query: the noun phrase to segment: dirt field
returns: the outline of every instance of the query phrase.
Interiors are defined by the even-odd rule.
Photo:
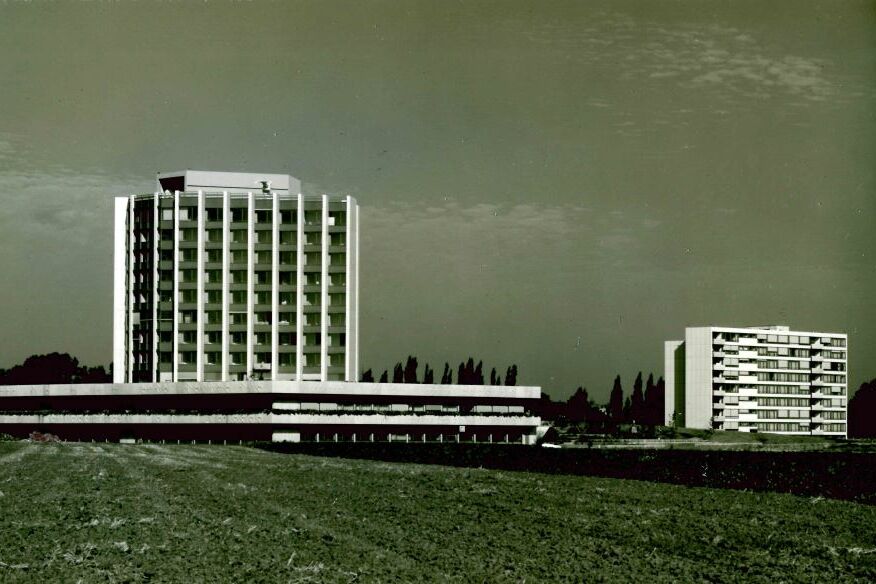
[[[664,582],[867,582],[876,580],[876,507],[821,498],[688,487],[639,481],[432,466],[273,453],[244,447],[39,443],[0,443],[0,582],[379,582],[402,581],[491,582],[617,581]]]

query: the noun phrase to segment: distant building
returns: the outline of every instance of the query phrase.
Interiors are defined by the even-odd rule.
[[[684,340],[665,341],[665,379],[666,383],[665,414],[666,423],[693,428],[788,434],[806,434],[845,437],[847,432],[847,334],[791,331],[787,326],[741,327],[686,327]]]
[[[358,205],[353,197],[300,195],[300,182],[288,175],[190,171],[158,174],[157,193],[116,198],[115,211],[114,310],[114,382],[273,380],[355,381],[358,366]]]

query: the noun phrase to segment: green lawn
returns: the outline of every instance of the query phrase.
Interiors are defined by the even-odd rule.
[[[525,581],[530,582],[578,581],[843,582],[876,580],[876,508],[847,502],[621,480],[387,463],[278,454],[244,447],[89,444],[36,444],[0,442],[0,582],[232,581],[255,582]]]

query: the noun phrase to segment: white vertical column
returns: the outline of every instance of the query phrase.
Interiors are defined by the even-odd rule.
[[[303,297],[304,278],[303,274],[304,252],[304,208],[303,195],[299,193],[297,199],[297,208],[296,259],[296,380],[300,382],[303,378],[303,346],[304,340],[303,329],[304,325],[303,302]]]
[[[359,205],[355,204],[355,235],[354,239],[355,259],[355,297],[353,306],[354,320],[354,346],[353,350],[354,360],[354,369],[355,375],[358,375],[359,367],[359,289],[360,276],[359,235],[360,231],[359,214]]]
[[[321,325],[320,370],[320,381],[327,381],[328,355],[327,349],[328,345],[328,331],[327,326],[328,314],[327,310],[328,304],[328,264],[329,254],[328,250],[329,246],[328,229],[328,212],[329,208],[328,195],[322,194],[322,201],[321,228],[322,233],[321,240],[322,245],[321,252],[321,316],[320,321]]]
[[[230,262],[229,258],[230,242],[230,203],[228,191],[223,191],[223,232],[222,239],[223,243],[222,256],[223,267],[222,270],[222,333],[221,362],[222,366],[221,381],[228,381],[229,361],[229,279],[230,275],[229,270]]]
[[[200,382],[204,380],[204,322],[205,318],[204,307],[204,223],[205,205],[204,192],[199,189],[197,203],[197,278],[196,299],[197,303],[196,324],[196,380]]]
[[[128,302],[127,307],[128,313],[127,317],[128,321],[127,374],[126,376],[128,384],[133,382],[133,374],[136,363],[135,362],[133,353],[134,315],[134,304],[135,298],[134,289],[135,285],[134,274],[134,251],[135,247],[134,226],[134,216],[135,200],[133,195],[129,196],[128,219],[128,252],[127,256],[128,268]]]
[[[246,374],[248,379],[252,377],[253,371],[254,299],[254,243],[255,231],[254,227],[255,223],[255,194],[250,191],[247,195],[248,201],[247,226],[248,229],[247,248],[247,351],[246,360],[247,370]]]
[[[152,327],[153,331],[152,348],[152,379],[153,383],[158,381],[159,373],[159,314],[158,307],[160,299],[159,282],[160,245],[159,241],[160,201],[160,192],[154,193],[153,208],[153,240],[152,261],[153,265],[152,308]]]
[[[272,306],[271,329],[271,380],[277,380],[278,364],[278,314],[279,292],[279,218],[280,214],[279,207],[279,192],[273,191],[272,222],[272,288],[271,292]]]
[[[352,197],[346,196],[346,232],[343,237],[347,243],[345,247],[346,264],[345,271],[345,337],[346,341],[344,349],[345,361],[345,381],[357,381],[358,372],[354,371],[353,366],[353,358],[350,349],[352,341],[351,319],[352,317],[351,308],[353,297],[349,287],[353,280],[351,273],[352,251],[349,244],[349,240],[352,231],[351,227],[353,218]]]
[[[178,357],[179,346],[179,249],[179,203],[180,195],[179,191],[174,191],[173,228],[173,240],[174,244],[173,253],[173,297],[172,301],[173,313],[173,335],[172,342],[173,346],[172,365],[172,381],[176,383],[179,379],[178,375],[179,355]]]
[[[126,276],[127,256],[127,207],[130,200],[126,197],[116,197],[114,209],[113,303],[113,383],[123,383],[126,378],[126,360],[127,328],[126,324],[127,310]]]

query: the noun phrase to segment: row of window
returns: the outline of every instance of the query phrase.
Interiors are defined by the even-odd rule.
[[[254,367],[258,369],[271,367],[272,362],[272,352],[253,352]],[[296,367],[296,353],[278,353],[278,359],[277,366],[282,367]],[[302,354],[303,360],[302,367],[321,367],[321,355],[317,353]],[[178,364],[183,365],[192,365],[197,363],[197,355],[195,351],[180,351]],[[241,366],[246,365],[246,352],[229,352],[229,366]],[[204,352],[204,364],[209,366],[222,365],[221,352]],[[345,363],[345,354],[329,354],[327,366],[332,367],[343,367]],[[171,353],[163,351],[160,355],[161,363],[166,364],[171,363]]]
[[[819,342],[823,345],[827,346],[842,347],[846,347],[846,340],[842,338],[824,337],[815,337],[795,335],[758,333],[756,338],[760,343],[781,344],[795,344],[807,345]],[[716,333],[713,337],[714,340],[723,340],[729,342],[738,342],[741,338],[752,339],[755,335],[751,335],[736,333]]]
[[[820,377],[821,381],[827,383],[845,383],[846,379],[844,375],[840,374],[822,374]]]
[[[198,216],[198,206],[180,206],[178,216],[179,221],[196,221]],[[205,222],[222,222],[224,217],[223,207],[206,207],[205,212]],[[292,225],[297,224],[297,210],[279,209],[279,224]],[[236,206],[229,209],[231,222],[247,222],[249,208]],[[255,209],[254,214],[255,222],[261,224],[271,224],[273,220],[273,209]],[[328,225],[344,225],[346,221],[346,215],[345,211],[329,210],[328,215]],[[310,225],[320,224],[322,220],[322,209],[317,210],[305,210],[304,220],[305,224]],[[161,220],[171,222],[174,218],[174,209],[165,207],[161,212]],[[138,223],[147,218],[148,214],[134,216]]]
[[[758,410],[757,413],[758,419],[809,419],[810,415],[809,410],[791,410],[784,409],[780,410]]]
[[[293,332],[278,332],[278,345],[283,346],[295,346],[297,342],[297,334]],[[344,347],[346,343],[346,333],[332,333],[327,336],[327,347]],[[178,333],[178,341],[183,344],[195,344],[197,340],[197,331],[182,331]],[[230,331],[229,336],[230,345],[246,345],[246,331]],[[254,344],[271,346],[271,332],[254,332],[253,337]],[[316,346],[321,345],[322,339],[321,333],[304,333],[304,344],[308,346]],[[209,344],[220,344],[222,340],[221,331],[209,331],[204,334],[204,343]],[[162,343],[171,343],[172,333],[162,331],[160,339]]]
[[[810,378],[808,374],[774,372],[773,372],[757,372],[757,380],[762,381],[776,381],[799,382],[808,382]]]

